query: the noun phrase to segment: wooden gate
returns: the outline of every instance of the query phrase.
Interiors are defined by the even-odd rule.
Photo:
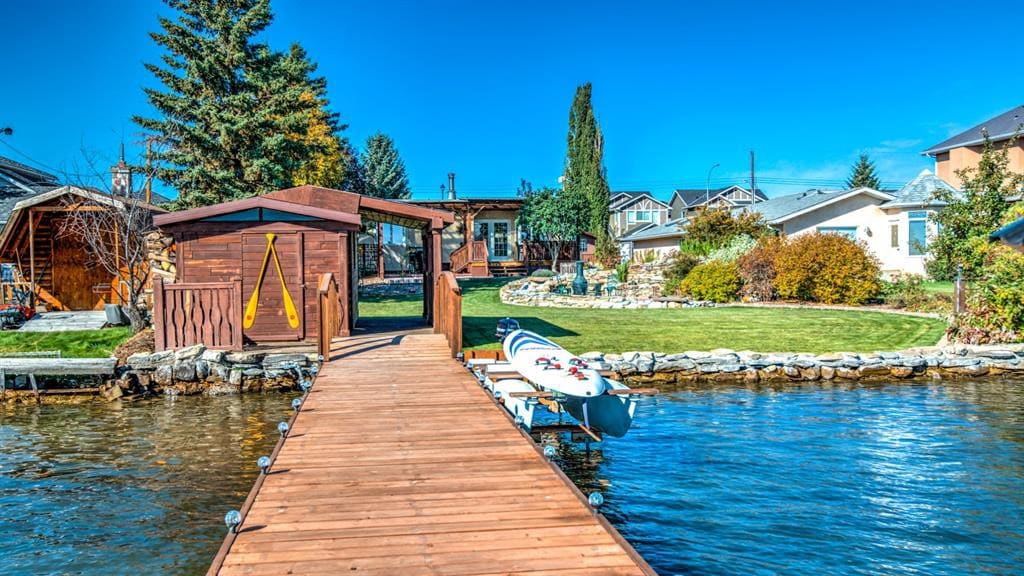
[[[225,282],[164,284],[160,277],[156,277],[153,282],[154,309],[153,316],[155,347],[156,351],[180,348],[198,344],[214,349],[243,350],[241,280]]]

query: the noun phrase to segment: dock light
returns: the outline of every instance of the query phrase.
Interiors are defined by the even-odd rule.
[[[319,367],[315,365],[309,368],[308,372],[312,375],[316,375],[319,371]]]
[[[456,355],[457,362],[464,363],[465,358],[464,353],[460,351]]]
[[[592,492],[588,497],[588,502],[590,506],[596,509],[603,505],[604,501],[603,495],[599,492]]]
[[[308,392],[310,390],[312,386],[312,382],[308,379],[303,379],[300,383],[300,388],[301,388],[303,392]]]
[[[501,391],[496,389],[495,391],[494,389],[493,395],[495,399],[500,399],[501,397]]]
[[[518,427],[523,427],[525,423],[525,420],[523,416],[517,414],[514,419],[515,423]]]
[[[241,513],[237,510],[229,510],[224,517],[224,522],[228,529],[232,533],[237,533],[237,529],[242,521]]]
[[[556,453],[556,448],[552,445],[546,445],[543,450],[543,453],[546,458],[551,459],[555,457]]]
[[[301,407],[302,403],[302,399],[300,398],[294,398],[291,402],[291,406],[293,410],[297,412]]]
[[[260,456],[257,461],[257,465],[263,474],[267,474],[271,465],[271,459],[267,456]]]
[[[278,424],[277,429],[282,437],[286,437],[289,430],[289,426],[287,422],[282,421]]]

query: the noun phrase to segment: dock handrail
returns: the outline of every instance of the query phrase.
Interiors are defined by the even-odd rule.
[[[451,356],[456,357],[462,350],[462,298],[461,291],[453,272],[442,272],[438,277],[434,292],[436,305],[435,306],[434,332],[445,335],[449,345]]]
[[[166,284],[157,276],[153,282],[153,320],[156,351],[181,348],[203,343],[207,348],[239,351],[243,349],[242,316],[242,295],[241,278],[225,282],[189,283],[174,283]]]
[[[317,344],[318,354],[325,360],[329,359],[332,339],[341,334],[343,315],[342,305],[337,282],[332,273],[323,273],[318,286],[318,294],[319,326]]]

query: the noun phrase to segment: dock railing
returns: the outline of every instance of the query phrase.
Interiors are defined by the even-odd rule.
[[[453,272],[442,272],[437,279],[434,292],[435,303],[434,332],[446,335],[452,357],[456,357],[461,352],[462,346],[462,312],[461,291]]]
[[[325,360],[329,359],[332,339],[341,334],[343,319],[343,311],[337,282],[332,273],[326,273],[321,276],[318,288],[319,327],[317,345],[318,354]]]
[[[153,282],[153,320],[156,351],[171,350],[203,343],[207,348],[239,351],[243,349],[242,318],[242,291],[240,279],[223,282],[165,284],[158,276]]]

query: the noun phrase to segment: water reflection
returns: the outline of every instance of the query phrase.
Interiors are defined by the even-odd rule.
[[[6,573],[149,574],[202,573],[215,553],[224,534],[221,518],[226,510],[241,504],[256,474],[255,459],[270,450],[276,440],[275,424],[288,414],[288,397],[281,394],[210,397],[167,397],[131,403],[122,403],[0,408],[0,568]]]
[[[739,574],[762,573],[819,574],[1018,574],[1024,572],[1024,386],[1020,380],[994,380],[925,384],[817,384],[681,388],[643,402],[629,436],[600,443],[587,461],[580,445],[559,444],[557,459],[583,491],[605,490],[605,513],[661,574]]]

